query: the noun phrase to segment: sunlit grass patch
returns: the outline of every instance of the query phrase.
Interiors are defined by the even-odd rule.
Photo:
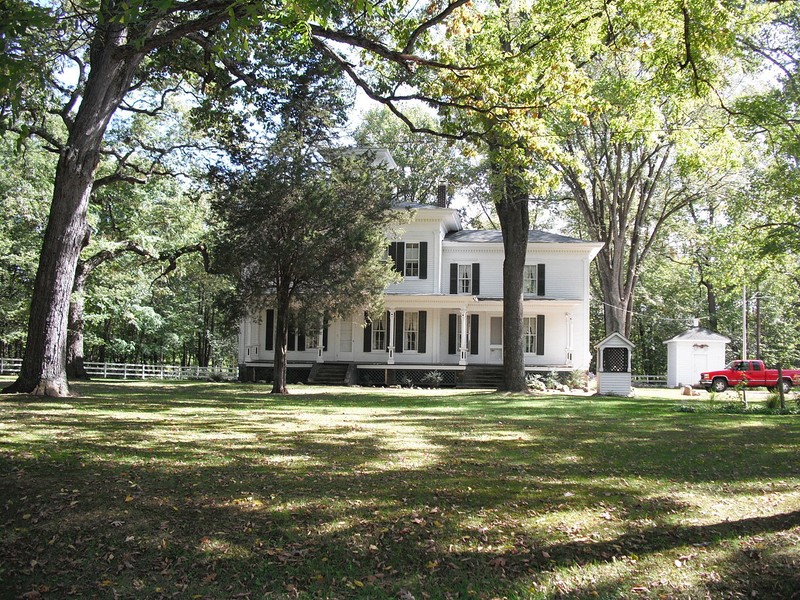
[[[35,591],[44,597],[157,597],[394,598],[440,598],[673,597],[781,597],[800,587],[800,467],[795,459],[800,422],[792,415],[679,413],[674,390],[627,398],[549,395],[520,397],[484,391],[298,387],[287,397],[270,396],[264,385],[99,381],[79,385],[80,395],[63,402],[34,402],[25,397],[0,397],[0,502],[3,526],[0,542],[0,577],[14,598]]]

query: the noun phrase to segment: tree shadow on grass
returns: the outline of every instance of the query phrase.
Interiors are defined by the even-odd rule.
[[[790,491],[797,467],[774,461],[775,452],[793,443],[798,427],[775,428],[760,424],[742,430],[737,420],[721,420],[713,427],[648,407],[621,420],[607,413],[608,403],[560,406],[558,400],[493,403],[471,397],[454,413],[444,400],[393,399],[376,406],[372,399],[355,398],[347,408],[332,398],[294,398],[259,407],[253,397],[217,400],[215,388],[187,402],[195,413],[175,411],[184,402],[143,396],[129,405],[153,407],[153,418],[108,417],[111,400],[86,398],[74,411],[18,406],[4,432],[20,432],[19,441],[0,439],[0,505],[3,511],[2,577],[11,598],[33,590],[56,597],[222,597],[271,595],[275,597],[390,598],[405,590],[420,598],[627,596],[648,577],[629,557],[655,562],[660,570],[693,548],[714,548],[713,575],[675,590],[686,597],[759,593],[776,597],[799,582],[788,566],[798,555],[775,552],[770,545],[781,535],[797,536],[798,510],[715,523],[691,524],[694,507],[672,494],[686,484],[724,486],[733,494],[769,483],[776,494]],[[595,520],[581,531],[566,529],[574,519]],[[653,596],[672,592],[668,582],[647,588]],[[656,494],[640,481],[649,476],[662,482]],[[751,552],[759,537],[767,540],[754,564]]]

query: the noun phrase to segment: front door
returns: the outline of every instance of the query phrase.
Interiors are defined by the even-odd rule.
[[[502,364],[503,360],[503,321],[502,317],[498,317],[492,316],[490,320],[489,353],[489,363],[494,364]]]
[[[336,360],[344,362],[349,362],[353,360],[354,341],[353,328],[353,322],[350,320],[342,320],[339,324],[338,344],[336,348]]]

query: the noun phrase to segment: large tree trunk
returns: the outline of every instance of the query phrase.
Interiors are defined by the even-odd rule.
[[[275,317],[276,328],[274,361],[273,372],[273,386],[271,392],[273,394],[288,394],[286,378],[287,371],[288,334],[289,324],[290,295],[288,291],[281,290],[279,285],[278,293],[276,294]]]
[[[509,173],[502,165],[495,162],[493,168],[495,184],[503,188],[496,191],[496,206],[502,232],[504,248],[503,281],[503,381],[499,389],[504,391],[519,392],[527,392],[528,388],[525,375],[524,352],[523,307],[524,268],[527,250],[529,227],[529,200],[522,177],[515,173]]]
[[[76,269],[69,308],[67,339],[66,371],[69,380],[90,380],[84,364],[84,334],[85,288],[88,277],[95,267],[94,261],[88,262],[79,260]],[[91,229],[87,227],[82,244],[82,249],[89,245],[91,235]]]
[[[85,265],[79,263],[76,271],[69,309],[67,340],[66,372],[69,380],[90,380],[84,364],[84,330],[85,286],[88,275]]]
[[[716,295],[714,285],[710,282],[702,278],[701,277],[700,284],[706,288],[706,296],[709,319],[709,329],[712,331],[718,331],[718,309]]]
[[[71,127],[67,145],[60,155],[55,174],[54,191],[31,303],[26,349],[19,378],[4,392],[28,392],[36,395],[69,396],[66,371],[66,357],[68,313],[75,272],[86,230],[87,207],[100,156],[99,152],[108,123],[129,89],[135,71],[142,58],[141,54],[126,53],[119,47],[127,41],[125,28],[107,22],[95,36],[90,52],[91,67],[80,106]]]
[[[626,281],[625,272],[625,262],[623,258],[613,256],[618,244],[624,248],[624,242],[606,241],[606,246],[598,253],[597,261],[600,287],[604,306],[604,314],[605,334],[609,335],[616,332],[630,338],[632,320],[632,292],[636,283],[632,281]]]

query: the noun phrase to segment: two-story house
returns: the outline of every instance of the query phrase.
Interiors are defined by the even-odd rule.
[[[323,324],[315,333],[291,331],[288,345],[289,381],[332,382],[369,384],[420,383],[434,370],[445,385],[481,383],[474,375],[481,372],[499,374],[503,359],[503,319],[502,278],[504,254],[501,231],[463,230],[458,212],[440,201],[438,205],[400,204],[398,211],[414,211],[411,221],[398,227],[390,239],[389,256],[402,279],[386,288],[385,311],[380,318],[366,318],[362,312],[348,319]],[[603,244],[532,230],[529,235],[524,281],[524,343],[526,371],[535,372],[588,370],[591,355],[589,336],[589,266]],[[239,358],[243,380],[270,379],[274,352],[274,311],[268,310],[242,321],[239,344]]]

